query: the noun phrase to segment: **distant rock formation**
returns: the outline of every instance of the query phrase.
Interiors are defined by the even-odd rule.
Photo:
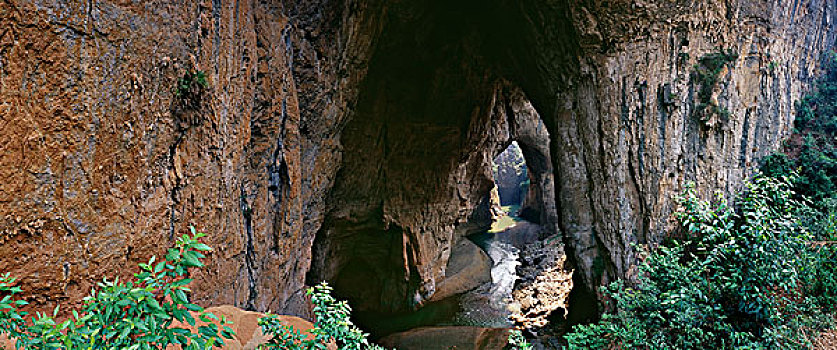
[[[515,140],[504,151],[493,160],[493,175],[500,199],[500,204],[504,206],[513,205],[520,206],[525,198],[529,188],[529,177],[522,151]],[[511,214],[517,215],[516,212]]]

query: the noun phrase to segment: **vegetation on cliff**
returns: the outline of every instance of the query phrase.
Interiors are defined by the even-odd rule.
[[[577,327],[566,337],[571,349],[643,348],[650,349],[802,349],[810,347],[819,330],[832,326],[837,299],[837,248],[830,244],[836,237],[837,140],[837,60],[832,53],[825,76],[819,80],[814,91],[797,105],[796,131],[785,144],[783,151],[766,158],[762,167],[763,174],[756,175],[732,206],[720,195],[712,202],[699,199],[691,186],[680,199],[681,209],[677,214],[679,229],[659,247],[646,250],[635,285],[616,282],[603,291],[610,299],[611,312],[604,315],[598,323]],[[718,72],[727,58],[719,56],[709,71]],[[701,90],[701,98],[709,97],[710,90]]]
[[[835,211],[837,211],[837,197],[834,192],[837,187],[837,53],[832,52],[824,75],[817,83],[813,92],[801,100],[797,105],[794,134],[784,143],[780,151],[766,158],[762,167],[763,173],[774,176],[781,176],[796,171],[800,175],[793,178],[792,186],[799,196],[810,199],[811,206],[817,210],[816,215],[809,221],[819,239],[833,239],[827,235],[835,227]]]
[[[695,66],[692,74],[692,78],[699,86],[697,93],[697,97],[698,101],[693,112],[703,123],[707,123],[713,113],[720,115],[725,123],[730,117],[728,110],[717,105],[712,99],[713,92],[717,85],[721,72],[738,58],[738,53],[734,50],[724,50],[722,49],[717,52],[708,54],[700,58]]]
[[[811,210],[803,203],[796,200],[788,178],[756,176],[732,206],[719,194],[713,203],[699,199],[691,186],[680,199],[681,209],[677,215],[681,227],[673,237],[659,247],[647,252],[647,257],[640,263],[637,283],[631,287],[621,282],[613,283],[605,292],[612,300],[614,312],[605,314],[599,323],[577,327],[567,337],[571,349],[607,349],[617,345],[621,348],[675,349],[719,349],[808,348],[818,330],[828,326],[837,296],[837,268],[834,263],[837,251],[830,246],[811,245],[812,235],[802,220]]]

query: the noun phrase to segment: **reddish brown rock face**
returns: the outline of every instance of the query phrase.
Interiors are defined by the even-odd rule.
[[[658,241],[674,204],[670,199],[686,181],[696,180],[701,188],[735,189],[757,161],[775,148],[791,123],[793,104],[815,73],[820,55],[834,43],[835,5],[826,0],[803,0],[790,6],[764,1],[611,1],[607,7],[575,1],[462,2],[366,1],[91,1],[5,0],[0,5],[0,269],[21,277],[28,299],[37,305],[76,304],[102,276],[129,276],[138,262],[163,253],[190,224],[209,234],[206,242],[215,248],[206,269],[196,275],[195,296],[201,304],[230,304],[249,309],[305,313],[299,291],[307,280],[329,279],[361,308],[393,310],[410,308],[431,298],[443,277],[452,246],[473,227],[491,185],[490,159],[514,138],[523,146],[526,133],[513,133],[522,115],[540,115],[550,144],[529,141],[523,156],[541,161],[537,181],[543,203],[529,203],[544,223],[562,234],[580,286],[589,287],[629,274],[635,258],[631,244]],[[724,118],[694,119],[697,86],[690,76],[694,63],[720,47],[738,52],[713,86],[711,102],[730,113]],[[196,69],[205,72],[208,84],[184,101],[175,93],[179,78]]]
[[[347,63],[310,62],[320,55],[338,56],[306,32],[316,29],[291,25],[280,3],[252,2],[187,2],[180,5],[164,1],[122,2],[7,1],[0,4],[0,174],[4,180],[0,186],[0,270],[19,276],[31,302],[49,307],[58,302],[74,304],[103,276],[129,276],[138,262],[163,253],[190,224],[208,233],[207,242],[215,249],[194,287],[199,302],[207,304],[227,303],[253,309],[278,311],[299,304],[291,301],[303,285],[315,229],[305,229],[308,221],[319,221],[318,205],[340,160],[334,156],[336,127],[310,120],[318,129],[301,132],[300,89],[308,106],[313,98],[330,99],[327,110],[338,111],[349,98],[331,97],[341,88],[333,72]],[[197,103],[184,102],[177,92],[178,79],[190,71],[204,71],[208,85],[195,94]],[[328,41],[347,35],[364,21],[323,29]],[[314,63],[326,73],[311,78]],[[300,3],[296,11],[312,10]],[[319,118],[333,123],[340,118]],[[358,78],[340,77],[347,82]]]

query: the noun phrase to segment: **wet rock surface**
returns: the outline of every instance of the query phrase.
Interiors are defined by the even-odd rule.
[[[526,246],[520,256],[521,264],[517,271],[518,277],[509,307],[512,312],[511,319],[516,325],[536,333],[547,326],[551,319],[565,319],[567,315],[569,296],[573,286],[572,276],[573,272],[566,267],[566,257],[563,246],[558,237],[553,236],[544,240],[540,240]]]
[[[446,276],[437,285],[437,289],[430,301],[439,300],[470,291],[486,283],[490,283],[492,279],[491,269],[492,267],[492,261],[486,253],[476,245],[467,239],[462,239],[458,244],[453,247],[446,271]]]

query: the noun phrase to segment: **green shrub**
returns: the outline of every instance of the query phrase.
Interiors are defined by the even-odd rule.
[[[193,94],[198,91],[207,88],[208,84],[205,73],[202,71],[198,70],[196,71],[187,71],[178,81],[175,91],[175,95],[178,97],[186,97]]]
[[[195,111],[200,110],[204,92],[208,86],[208,81],[204,72],[199,70],[195,71],[189,70],[182,77],[178,79],[177,83],[173,90],[173,92],[176,98],[172,106],[174,111],[179,114],[189,111]]]
[[[793,181],[794,190],[800,195],[810,199],[813,208],[822,213],[833,212],[834,205],[829,206],[827,202],[834,201],[837,184],[837,59],[832,56],[825,66],[826,73],[817,82],[814,89],[796,105],[796,113],[794,134],[784,145],[782,150],[764,159],[761,168],[764,173],[775,176],[786,176],[794,172],[799,172]],[[815,232],[821,236],[821,232]]]
[[[258,349],[313,350],[327,349],[326,343],[334,343],[339,349],[354,350],[368,349],[373,350],[383,350],[383,348],[368,341],[368,335],[356,327],[349,318],[351,309],[345,301],[337,301],[331,294],[332,289],[324,282],[306,291],[314,305],[314,312],[316,316],[314,327],[310,332],[314,335],[314,339],[307,339],[304,334],[290,326],[282,324],[278,316],[274,315],[268,315],[258,321],[264,334],[272,335],[272,339],[266,344],[261,345]],[[509,332],[509,348],[516,350],[530,350],[534,348],[517,329]]]
[[[22,290],[14,285],[15,279],[6,274],[0,277],[0,294],[5,295],[0,303],[0,333],[5,333],[15,339],[17,348],[42,350],[55,349],[164,349],[169,345],[179,345],[185,349],[211,349],[224,344],[222,338],[232,339],[233,333],[226,320],[206,312],[200,306],[190,303],[188,297],[189,269],[202,267],[203,252],[210,251],[209,247],[197,241],[205,234],[195,232],[192,227],[192,235],[185,235],[178,239],[175,248],[169,249],[164,261],[155,263],[155,257],[146,264],[140,264],[141,272],[134,275],[134,279],[126,282],[104,280],[85,298],[81,310],[73,311],[73,316],[62,322],[57,321],[58,307],[51,315],[38,313],[27,323],[27,314],[17,309],[27,303],[14,297]],[[187,329],[173,326],[175,320],[195,326],[196,322],[190,311],[199,313],[199,318],[208,324],[199,327],[196,334]],[[222,324],[221,329],[211,320]]]
[[[511,348],[515,350],[532,350],[533,346],[527,341],[520,330],[511,330],[509,333],[508,341]]]
[[[737,200],[736,210],[719,195],[713,203],[698,199],[692,185],[680,199],[682,209],[677,215],[681,228],[677,235],[658,248],[650,251],[639,267],[638,284],[629,287],[618,281],[604,291],[612,300],[616,312],[604,315],[598,323],[576,327],[566,338],[571,349],[645,348],[650,349],[784,349],[807,348],[810,344],[802,329],[821,329],[829,324],[823,314],[832,311],[837,291],[837,277],[834,263],[835,250],[829,246],[810,245],[811,235],[799,217],[809,211],[805,204],[796,200],[788,178],[757,176],[747,185],[747,189]]]
[[[768,64],[768,70],[770,74],[773,74],[778,66],[779,64],[777,61],[773,60]]]
[[[197,240],[205,234],[197,233],[192,227],[192,235],[185,235],[178,239],[175,247],[168,250],[164,261],[159,262],[153,257],[145,264],[140,264],[141,272],[134,275],[134,280],[124,282],[103,280],[85,299],[81,311],[73,311],[73,316],[62,322],[57,321],[58,307],[51,315],[38,313],[27,322],[28,314],[17,309],[28,304],[14,296],[23,291],[15,285],[16,280],[7,274],[0,276],[0,334],[6,334],[16,341],[16,348],[31,350],[83,349],[94,350],[101,349],[158,350],[174,344],[188,350],[211,349],[224,345],[223,339],[233,339],[234,333],[225,318],[220,318],[189,302],[187,285],[193,280],[188,278],[190,269],[203,267],[204,252],[212,249]],[[368,335],[355,326],[350,319],[351,307],[344,301],[339,301],[331,295],[332,289],[324,282],[306,291],[313,303],[316,322],[310,332],[314,338],[309,340],[300,331],[282,323],[277,315],[268,314],[258,321],[263,333],[272,336],[268,343],[260,345],[258,349],[319,350],[328,349],[327,344],[335,344],[340,350],[384,350],[368,341]],[[508,339],[513,349],[527,350],[532,348],[519,331],[512,331]],[[172,326],[175,320],[195,327],[197,322],[190,312],[196,312],[205,325],[198,326],[198,333],[193,333],[188,329]]]
[[[351,308],[346,301],[338,301],[331,294],[332,289],[324,282],[306,291],[314,305],[314,312],[316,316],[314,327],[310,332],[314,335],[314,339],[306,340],[303,334],[287,325],[282,325],[277,315],[268,315],[258,321],[263,333],[272,335],[272,339],[267,344],[261,345],[259,349],[282,349],[295,350],[326,349],[326,344],[333,342],[341,349],[350,350],[373,349],[384,349],[367,341],[368,335],[355,326],[350,319]]]
[[[738,58],[738,54],[731,49],[727,51],[723,50],[705,55],[698,59],[698,63],[695,67],[695,74],[700,87],[698,94],[699,101],[704,104],[708,104],[711,98],[712,91],[716,85],[718,77],[724,67]]]

